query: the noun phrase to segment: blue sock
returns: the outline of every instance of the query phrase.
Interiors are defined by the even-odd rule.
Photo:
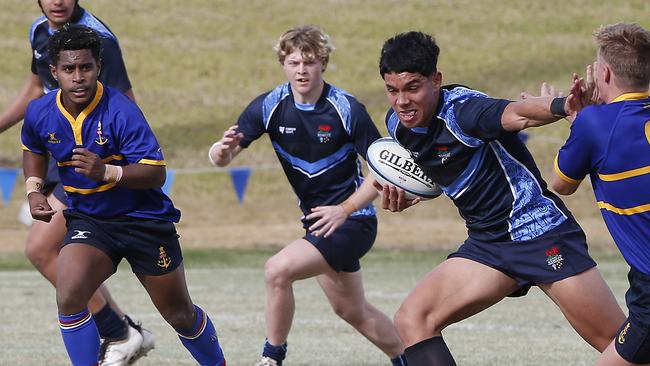
[[[82,312],[68,316],[59,314],[59,321],[60,329],[67,352],[71,361],[73,366],[84,366],[97,365],[100,346],[100,340],[98,331],[94,320],[86,308]]]
[[[196,320],[194,325],[191,329],[181,330],[176,329],[182,343],[201,366],[225,366],[225,361],[222,350],[219,344],[217,334],[213,324],[205,312],[195,304]]]
[[[282,366],[282,361],[285,359],[288,346],[286,342],[280,346],[276,346],[269,343],[267,338],[265,342],[263,351],[262,356],[271,358],[277,361],[278,366]]]
[[[391,362],[392,366],[408,366],[408,364],[406,358],[404,354],[401,355],[391,359]]]
[[[100,310],[100,311],[92,315],[99,332],[101,338],[108,339],[123,339],[127,332],[124,321],[120,319],[116,312],[107,304]]]

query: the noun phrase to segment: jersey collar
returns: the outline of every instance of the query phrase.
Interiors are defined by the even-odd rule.
[[[75,140],[76,145],[81,146],[83,145],[82,136],[82,128],[85,118],[91,113],[92,113],[98,104],[102,97],[104,89],[102,83],[98,81],[96,93],[93,99],[86,108],[80,112],[76,119],[65,109],[61,101],[61,90],[58,91],[56,97],[56,101],[58,109],[69,122],[71,124]]]
[[[627,100],[636,100],[645,99],[649,97],[649,93],[647,92],[634,92],[630,93],[625,93],[615,98],[611,103]]]

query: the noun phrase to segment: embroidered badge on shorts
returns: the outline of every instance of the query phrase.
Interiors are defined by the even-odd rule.
[[[555,270],[557,270],[561,268],[563,264],[563,260],[564,260],[562,255],[560,252],[558,247],[553,247],[546,250],[547,261],[546,259],[547,264]]]
[[[167,269],[171,264],[172,260],[168,256],[163,246],[159,246],[159,258],[157,262],[157,265],[162,268]]]
[[[621,332],[619,334],[617,338],[618,343],[622,345],[623,343],[624,345],[626,335],[629,329],[631,324],[628,322]]]

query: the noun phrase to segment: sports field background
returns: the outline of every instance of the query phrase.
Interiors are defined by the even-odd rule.
[[[216,319],[231,366],[251,364],[260,347],[264,332],[262,264],[275,249],[301,235],[296,200],[265,137],[238,158],[235,164],[253,168],[244,204],[238,205],[227,173],[210,170],[206,151],[254,97],[285,80],[271,48],[281,33],[296,24],[317,23],[330,34],[335,47],[325,79],[359,97],[384,135],[383,116],[387,106],[382,82],[376,67],[382,42],[399,31],[420,30],[436,35],[442,49],[439,65],[445,83],[462,83],[495,96],[516,99],[522,90],[536,91],[543,80],[566,89],[572,72],[581,72],[595,55],[591,31],[601,24],[630,20],[650,28],[650,3],[646,0],[451,1],[339,0],[272,1],[172,0],[81,0],[82,5],[105,21],[119,37],[137,100],[162,144],[169,167],[178,171],[171,196],[184,215],[178,226],[185,250],[191,293]],[[528,298],[508,299],[491,310],[451,328],[446,336],[461,365],[536,365],[559,364],[588,365],[597,356],[568,327],[553,305],[536,290]],[[0,316],[0,365],[66,364],[66,359],[56,324],[53,289],[26,263],[21,253],[27,229],[16,220],[24,188],[18,183],[9,206],[0,208]],[[464,238],[465,230],[454,206],[444,197],[396,214],[381,212],[377,248],[363,263],[369,299],[391,315],[415,282]],[[290,365],[379,364],[386,360],[374,348],[332,315],[314,280],[297,285],[297,314],[290,340]],[[27,39],[28,28],[39,12],[35,0],[3,0],[0,15],[0,110],[5,110],[29,74],[30,51]],[[109,283],[120,303],[159,335],[159,347],[145,364],[192,364],[183,350],[151,305],[126,266]],[[586,230],[593,249],[597,250],[608,281],[621,300],[625,289],[625,266],[617,256],[595,205],[588,181],[567,203]],[[551,175],[552,160],[569,127],[564,121],[531,131],[528,143],[544,176]],[[18,126],[0,135],[0,167],[19,167],[21,156]]]

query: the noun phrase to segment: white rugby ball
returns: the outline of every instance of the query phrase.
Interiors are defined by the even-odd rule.
[[[393,139],[389,137],[384,137],[377,140],[370,145],[367,151],[366,161],[370,171],[378,182],[382,185],[391,184],[404,190],[406,194],[406,199],[414,199],[418,197],[429,199],[437,197],[442,193],[441,189],[429,178],[425,174],[423,170],[415,163],[409,152]]]

